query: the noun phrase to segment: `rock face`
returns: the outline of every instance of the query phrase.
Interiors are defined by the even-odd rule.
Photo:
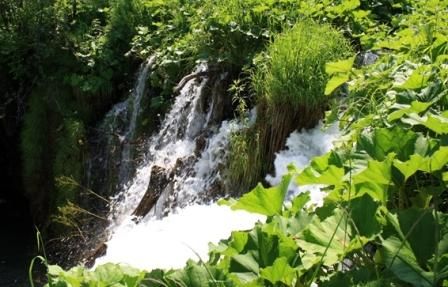
[[[170,178],[169,173],[165,168],[154,165],[151,169],[150,183],[145,194],[144,195],[136,209],[133,211],[132,215],[138,217],[144,217],[152,208],[156,204],[158,199],[167,186],[170,182]]]

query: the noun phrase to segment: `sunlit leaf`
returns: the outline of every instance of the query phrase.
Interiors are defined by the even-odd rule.
[[[354,63],[355,57],[351,57],[351,58],[344,60],[333,62],[326,63],[325,68],[325,72],[329,75],[331,75],[339,73],[346,73],[350,72],[352,68]]]
[[[287,175],[282,178],[281,183],[277,186],[269,188],[265,188],[260,184],[254,189],[250,192],[244,195],[239,199],[233,202],[225,201],[221,201],[220,204],[225,204],[230,205],[233,210],[243,210],[264,215],[271,216],[275,214],[280,214],[282,209],[283,202],[288,189],[289,184],[291,179],[291,175]]]
[[[333,91],[349,80],[349,75],[347,74],[338,74],[336,75],[335,75],[328,81],[326,85],[324,94],[326,95],[330,95]]]
[[[275,260],[274,265],[261,269],[260,274],[262,278],[267,280],[273,284],[281,282],[289,286],[291,285],[293,280],[295,276],[295,269],[291,267],[288,263],[288,259],[284,257],[280,257]]]

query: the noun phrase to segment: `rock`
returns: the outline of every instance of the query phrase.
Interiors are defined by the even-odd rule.
[[[199,157],[204,150],[206,146],[207,142],[207,141],[204,135],[201,135],[197,137],[195,141],[195,149],[194,153],[196,157]]]
[[[85,260],[85,265],[90,268],[94,265],[96,258],[100,257],[106,254],[107,250],[107,246],[105,242],[102,242],[92,250]]]
[[[376,53],[370,51],[366,51],[366,52],[361,53],[357,56],[356,60],[356,64],[359,66],[365,66],[369,65],[374,64],[379,57]]]
[[[156,204],[158,199],[170,181],[169,173],[165,168],[158,166],[152,166],[151,172],[150,183],[145,194],[141,200],[139,204],[132,214],[133,216],[140,217],[144,217],[152,208]]]

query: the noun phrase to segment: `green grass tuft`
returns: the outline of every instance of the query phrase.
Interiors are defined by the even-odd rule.
[[[349,45],[340,32],[327,25],[320,25],[311,21],[304,21],[297,24],[292,28],[279,35],[267,49],[265,61],[256,71],[253,76],[253,86],[258,95],[271,106],[279,106],[286,105],[297,108],[302,106],[311,109],[321,108],[326,102],[324,91],[328,77],[325,72],[325,63],[346,57],[350,52]]]

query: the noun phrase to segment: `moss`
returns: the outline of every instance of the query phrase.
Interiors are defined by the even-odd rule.
[[[57,133],[55,150],[56,149],[53,165],[54,176],[56,184],[56,195],[54,199],[56,207],[64,205],[68,201],[75,201],[79,192],[79,187],[71,184],[68,185],[58,179],[65,177],[69,177],[79,183],[83,181],[83,172],[84,162],[83,158],[85,141],[85,132],[83,123],[73,118],[64,118],[61,128]]]

